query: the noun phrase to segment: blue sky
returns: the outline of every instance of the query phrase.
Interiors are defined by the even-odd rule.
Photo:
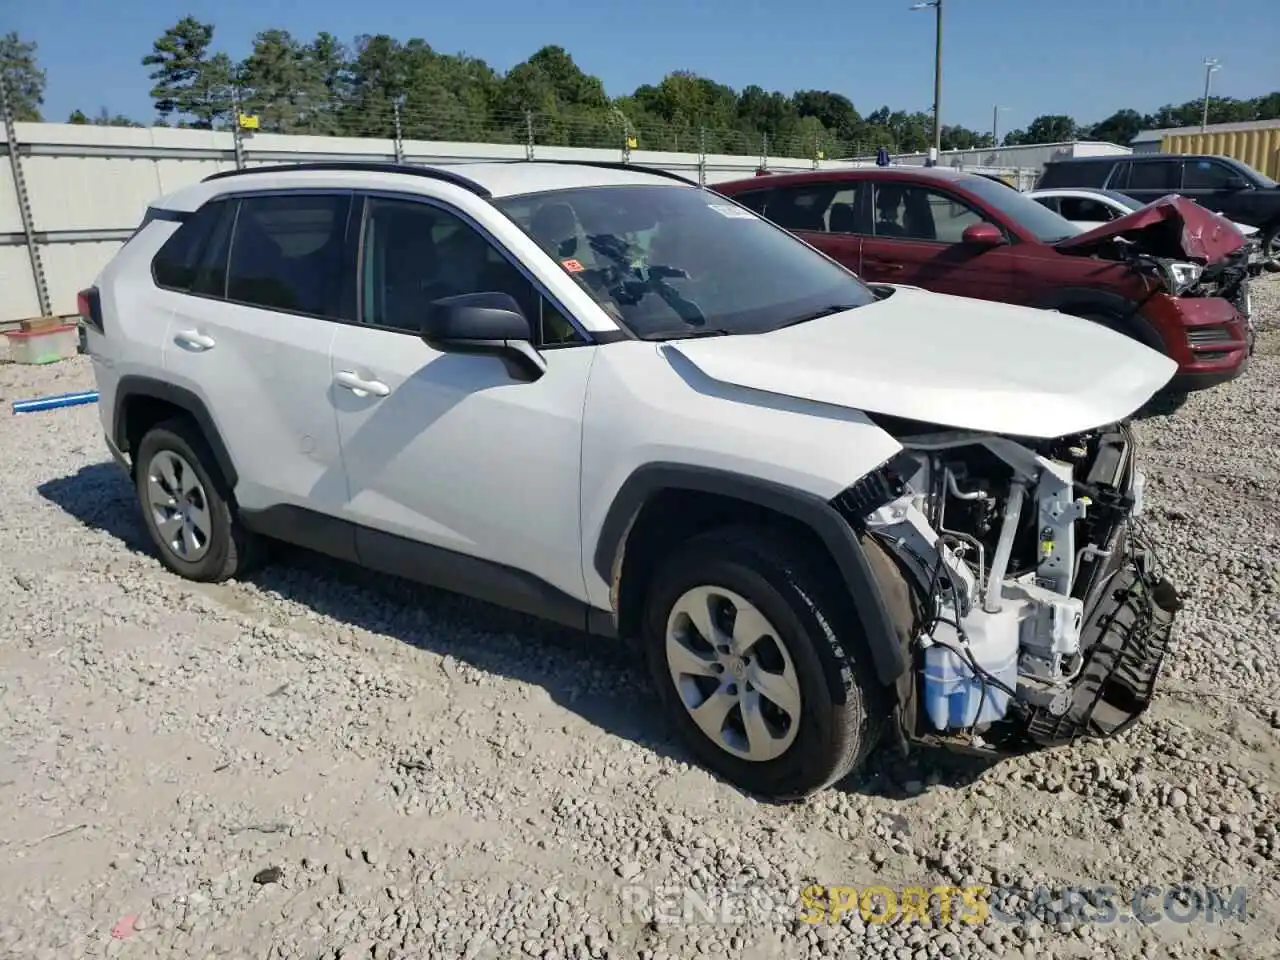
[[[147,71],[140,63],[155,38],[186,12],[216,25],[215,46],[237,59],[245,55],[257,30],[281,26],[306,39],[325,29],[348,41],[357,34],[386,32],[404,39],[418,35],[442,52],[467,52],[504,71],[545,44],[560,44],[588,71],[601,77],[610,95],[626,93],[675,69],[689,69],[738,88],[754,82],[772,90],[829,89],[846,94],[863,114],[885,103],[893,108],[929,110],[932,102],[933,11],[910,12],[910,0],[732,0],[646,0],[642,3],[604,0],[546,7],[526,0],[486,0],[464,4],[398,0],[369,3],[329,0],[290,4],[253,0],[0,0],[7,9],[0,28],[38,42],[40,59],[48,74],[45,118],[62,121],[76,107],[92,114],[102,107],[143,120],[152,118]],[[994,103],[1010,108],[1001,114],[1001,131],[1025,126],[1039,113],[1065,113],[1088,123],[1127,105],[1145,111],[1201,96],[1205,56],[1222,59],[1223,69],[1214,76],[1214,92],[1246,98],[1280,88],[1276,0],[1037,0],[945,0],[943,121],[988,130]]]

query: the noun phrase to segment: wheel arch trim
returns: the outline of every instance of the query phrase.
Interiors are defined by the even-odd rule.
[[[128,410],[131,401],[141,398],[162,401],[180,409],[191,416],[210,447],[217,464],[230,489],[234,489],[238,481],[238,473],[207,406],[198,395],[189,390],[155,378],[137,375],[126,375],[120,379],[116,389],[112,419],[112,439],[119,450],[128,452],[136,464],[136,451],[128,450]]]
[[[602,523],[592,557],[593,568],[606,583],[614,584],[625,555],[630,532],[642,509],[659,493],[675,490],[718,495],[770,510],[801,524],[818,537],[831,555],[863,628],[875,672],[880,681],[889,686],[907,669],[896,626],[879,588],[876,577],[853,528],[829,502],[816,495],[775,482],[720,469],[656,461],[637,467],[620,487]]]
[[[1142,304],[1111,292],[1087,287],[1064,287],[1053,290],[1033,303],[1036,308],[1056,310],[1073,315],[1090,311],[1109,315],[1129,326],[1142,344],[1163,353],[1168,353],[1168,348],[1157,330],[1141,313]]]

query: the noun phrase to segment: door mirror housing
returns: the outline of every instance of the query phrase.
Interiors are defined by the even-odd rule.
[[[1224,188],[1228,190],[1235,191],[1245,190],[1249,188],[1250,184],[1244,177],[1237,175],[1231,175],[1225,180]]]
[[[962,243],[977,247],[991,247],[1001,245],[1006,242],[1003,234],[999,228],[993,224],[984,222],[971,225],[965,229],[962,235]]]
[[[525,381],[537,380],[546,370],[545,360],[531,342],[531,328],[518,303],[508,293],[486,292],[441,298],[432,302],[420,327],[421,339],[429,346],[446,353],[478,353],[493,354],[502,358],[512,376]]]

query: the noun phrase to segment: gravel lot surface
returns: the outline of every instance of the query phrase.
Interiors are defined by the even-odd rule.
[[[876,756],[867,775],[796,806],[761,805],[691,765],[655,712],[639,666],[627,652],[456,598],[391,582],[295,552],[247,582],[202,588],[166,574],[149,553],[128,481],[106,458],[94,406],[12,416],[11,400],[93,386],[85,359],[43,369],[0,364],[0,590],[0,957],[498,958],[823,957],[1276,957],[1280,912],[1280,645],[1280,281],[1255,288],[1264,338],[1248,375],[1141,424],[1150,476],[1148,528],[1177,584],[1190,593],[1158,700],[1144,720],[1116,742],[1078,746],[979,769],[957,758]],[[1145,909],[1160,910],[1169,886],[1188,883],[1187,903],[1168,902],[1180,922],[1076,923],[1067,916],[941,925],[865,923],[855,908],[835,923],[805,924],[795,902],[767,910],[764,896],[793,897],[805,885],[1043,884],[1047,889],[1114,885],[1122,916],[1129,896],[1149,883]],[[1207,922],[1194,894],[1246,887],[1246,916]],[[673,884],[706,892],[684,923]]]

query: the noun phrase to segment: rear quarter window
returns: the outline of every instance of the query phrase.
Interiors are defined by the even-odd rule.
[[[157,286],[181,292],[216,293],[217,259],[225,260],[227,232],[232,205],[224,201],[215,201],[205,205],[188,217],[165,242],[152,260],[152,277]],[[175,215],[165,211],[149,211],[138,232],[154,220],[167,221],[175,219]]]
[[[1106,181],[1114,163],[1108,161],[1070,162],[1048,163],[1036,187],[1041,188],[1066,187],[1101,187]]]

